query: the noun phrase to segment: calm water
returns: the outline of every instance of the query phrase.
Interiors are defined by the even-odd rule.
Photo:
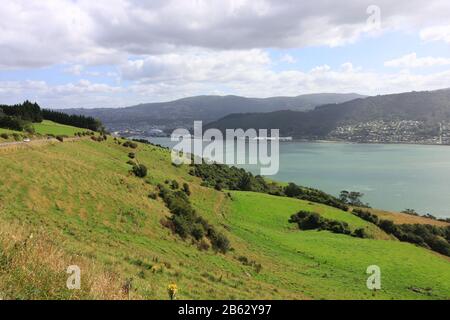
[[[450,147],[442,146],[354,144],[338,143],[324,143],[284,142],[280,145],[280,169],[278,174],[269,178],[280,181],[293,182],[303,185],[317,188],[337,196],[341,190],[358,191],[365,193],[363,200],[374,207],[398,211],[408,208],[414,209],[421,213],[429,213],[442,217],[450,217]],[[175,144],[168,138],[150,138],[152,142],[171,147]],[[260,172],[255,168],[246,168],[255,173]]]

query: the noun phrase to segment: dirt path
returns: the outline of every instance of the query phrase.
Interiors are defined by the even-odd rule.
[[[22,147],[36,147],[51,144],[59,143],[60,141],[56,139],[52,138],[49,139],[44,139],[32,140],[28,142],[20,141],[19,141],[0,143],[0,149],[8,149],[17,147],[21,148]],[[75,138],[66,138],[65,137],[64,142],[74,142],[82,140],[80,139],[82,138],[77,138],[73,137]]]

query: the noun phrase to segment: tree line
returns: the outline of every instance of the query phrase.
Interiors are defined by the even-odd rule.
[[[100,120],[90,117],[79,115],[69,115],[65,113],[46,109],[42,109],[42,114],[45,120],[49,120],[57,123],[88,129],[94,131],[103,131],[103,126]]]
[[[103,125],[99,120],[94,118],[80,115],[70,115],[62,112],[45,109],[41,109],[37,103],[33,103],[28,100],[21,104],[11,105],[0,105],[0,127],[19,131],[23,131],[30,127],[32,123],[40,123],[44,120],[49,120],[58,123],[96,131],[103,131]]]

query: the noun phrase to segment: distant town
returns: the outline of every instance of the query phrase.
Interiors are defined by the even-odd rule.
[[[421,121],[401,120],[403,121],[375,121],[343,125],[339,126],[322,139],[324,140],[353,142],[358,143],[398,143],[421,144],[444,145],[450,145],[450,123],[441,123],[438,125],[430,125]],[[158,128],[154,127],[142,128],[131,128],[124,127],[120,128],[115,128],[113,134],[117,136],[128,137],[168,137],[169,135],[162,127]]]
[[[333,140],[354,142],[361,143],[400,143],[423,144],[450,145],[450,123],[441,123],[437,126],[430,125],[421,121],[414,121],[404,120],[402,121],[373,121],[339,126],[326,137],[327,140]]]

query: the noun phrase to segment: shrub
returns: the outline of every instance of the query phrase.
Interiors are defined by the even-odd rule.
[[[199,250],[204,251],[205,251],[209,250],[210,246],[210,245],[206,239],[204,238],[200,240],[197,246]]]
[[[192,227],[191,234],[197,241],[202,239],[206,234],[205,235],[205,230],[202,224],[197,223]]]
[[[185,183],[183,183],[183,190],[186,194],[186,195],[190,196],[191,194],[191,193],[190,189],[189,184]]]
[[[230,243],[228,239],[221,233],[217,233],[214,229],[210,229],[208,233],[208,236],[211,241],[212,245],[215,250],[220,252],[222,253],[226,253],[230,248]]]
[[[377,225],[378,225],[379,221],[378,215],[377,217],[376,215],[369,213],[371,212],[361,210],[359,209],[355,209],[351,212],[355,215],[366,221],[373,223]]]
[[[136,155],[135,153],[131,152],[128,154],[128,157],[131,159],[135,159]]]
[[[136,166],[136,162],[132,161],[134,160],[129,160],[128,159],[127,164],[134,166]]]
[[[9,137],[10,136],[6,133],[2,133],[0,136],[0,137],[4,139],[8,139]]]
[[[171,183],[171,187],[174,191],[175,190],[179,189],[179,183],[175,180],[174,179]]]
[[[136,149],[138,147],[137,143],[130,141],[126,140],[128,141],[126,141],[122,144],[124,147],[128,147],[134,149]]]
[[[13,137],[15,141],[20,141],[21,139],[21,135],[16,133],[13,133]]]
[[[192,175],[201,178],[203,181],[203,185],[208,187],[215,188],[219,183],[224,188],[231,190],[242,190],[269,193],[270,188],[265,179],[260,176],[254,176],[243,169],[240,169],[235,167],[231,167],[221,164],[214,164],[210,165],[206,164],[195,164],[189,172]],[[277,186],[280,190],[282,188]]]
[[[60,135],[59,135],[55,137],[57,138],[56,139],[61,142],[64,142],[64,136]]]
[[[302,192],[300,187],[293,183],[289,183],[289,184],[284,190],[285,195],[289,197],[295,197],[300,196]]]
[[[209,240],[213,248],[217,251],[225,253],[229,250],[230,246],[229,240],[222,234],[216,231],[214,227],[207,222],[204,218],[200,217],[192,206],[187,195],[184,191],[174,191],[162,185],[158,185],[160,192],[159,194],[172,214],[168,221],[163,222],[163,225],[171,229],[174,233],[178,234],[181,238],[186,239],[190,236],[198,245],[199,249],[203,250],[205,247],[209,247],[209,245],[202,244],[202,241],[206,241],[205,238]]]
[[[151,192],[148,196],[150,199],[155,200],[158,198],[158,194],[153,192],[152,194]]]
[[[351,231],[347,223],[339,221],[328,219],[321,217],[318,213],[305,211],[301,211],[296,214],[291,216],[289,223],[297,223],[300,230],[325,230],[330,231],[334,233],[350,235]]]
[[[354,238],[355,237],[362,238],[369,238],[368,234],[367,234],[365,229],[363,228],[358,228],[360,229],[356,229],[353,233]]]
[[[138,165],[134,165],[132,171],[133,172],[135,176],[142,178],[146,177],[147,175],[147,167],[144,165],[140,164]]]
[[[291,223],[297,223],[300,229],[303,230],[311,230],[318,229],[322,226],[324,222],[322,218],[319,214],[313,212],[301,211],[294,215],[293,215],[289,221]]]
[[[25,124],[23,129],[26,133],[30,134],[34,134],[36,133],[35,129],[31,123],[26,123],[28,124]]]
[[[450,256],[450,227],[440,227],[422,224],[406,224],[396,225],[393,221],[380,219],[369,212],[356,209],[352,212],[359,217],[374,224],[387,233],[394,236],[401,241],[415,244],[435,251],[445,255]],[[413,214],[412,210],[409,214]]]

